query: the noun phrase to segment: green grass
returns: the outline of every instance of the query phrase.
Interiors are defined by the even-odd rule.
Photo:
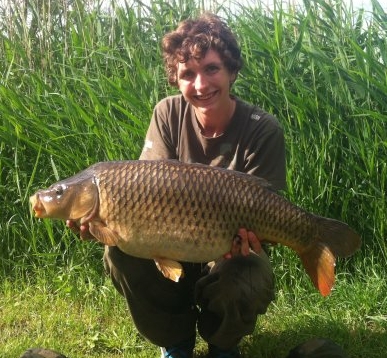
[[[159,350],[141,337],[134,327],[122,298],[116,292],[109,280],[98,275],[84,282],[85,272],[94,276],[95,272],[89,272],[82,267],[74,267],[68,272],[59,272],[57,278],[37,277],[34,284],[28,284],[24,281],[16,282],[17,288],[9,281],[3,282],[1,294],[0,317],[2,358],[16,358],[28,347],[49,347],[72,357],[82,358],[93,357],[159,357]],[[353,357],[383,357],[387,344],[385,337],[387,326],[387,318],[385,314],[387,307],[386,280],[371,270],[368,272],[358,272],[355,277],[344,274],[339,274],[336,288],[329,298],[324,298],[311,288],[307,281],[290,287],[284,277],[278,280],[277,298],[266,314],[260,317],[254,334],[245,338],[241,346],[247,357],[261,358],[259,357],[282,358],[295,345],[315,336],[331,338],[339,344]],[[206,344],[199,338],[196,351],[199,358],[205,356]],[[276,268],[277,278],[288,271]]]
[[[101,260],[101,247],[95,244],[82,242],[59,222],[34,219],[30,213],[28,199],[35,190],[74,173],[97,161],[138,158],[154,104],[173,90],[167,86],[159,46],[162,36],[182,19],[200,12],[209,2],[181,1],[154,1],[147,8],[138,1],[112,2],[107,10],[97,1],[77,2],[69,9],[65,2],[50,1],[27,1],[17,6],[10,0],[0,6],[0,274],[1,316],[0,357],[15,357],[29,346],[44,346],[58,349],[72,357],[141,357],[158,356],[158,351],[138,335],[126,311],[124,303],[104,277]],[[253,8],[237,6],[238,16],[233,16],[226,6],[211,2],[211,8],[223,15],[238,35],[246,64],[233,88],[236,94],[276,115],[284,128],[287,143],[288,189],[285,195],[295,203],[315,213],[346,221],[362,235],[363,247],[354,257],[338,261],[337,282],[332,295],[324,299],[315,291],[300,265],[299,259],[286,248],[276,247],[272,255],[277,281],[277,300],[260,320],[255,333],[244,341],[243,347],[249,356],[283,358],[287,350],[309,337],[322,336],[332,338],[345,347],[353,357],[382,357],[386,350],[387,292],[386,282],[387,242],[386,228],[387,218],[387,139],[387,72],[386,13],[375,0],[373,12],[356,11],[337,2],[332,5],[322,0],[305,1],[303,8],[288,8],[276,2],[276,12],[265,9],[265,2],[257,2]],[[199,342],[199,351],[204,352],[204,342]]]

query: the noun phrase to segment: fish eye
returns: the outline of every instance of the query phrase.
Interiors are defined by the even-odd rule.
[[[57,196],[59,196],[63,195],[64,189],[65,188],[61,185],[60,185],[56,187],[55,192]]]

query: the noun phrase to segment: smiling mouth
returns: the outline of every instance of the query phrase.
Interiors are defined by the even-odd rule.
[[[202,101],[210,99],[214,97],[217,92],[217,91],[204,95],[197,95],[194,97],[198,100]]]

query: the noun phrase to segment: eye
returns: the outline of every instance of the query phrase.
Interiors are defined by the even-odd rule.
[[[193,78],[194,76],[194,72],[189,70],[185,70],[187,71],[182,71],[179,76],[179,78],[185,80],[189,80]]]
[[[56,187],[55,192],[56,195],[59,196],[63,195],[64,189],[65,188],[61,185],[60,185]]]
[[[211,65],[206,68],[206,72],[209,74],[214,74],[218,72],[219,71],[219,67],[215,65]]]

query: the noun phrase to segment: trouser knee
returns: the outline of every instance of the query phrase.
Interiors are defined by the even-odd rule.
[[[139,332],[154,344],[161,346],[168,346],[193,336],[196,329],[197,311],[193,301],[194,280],[190,279],[190,275],[194,275],[198,271],[195,266],[193,270],[187,270],[188,277],[183,278],[179,284],[167,279],[157,270],[154,261],[133,257],[124,253],[116,247],[106,247],[104,257],[104,265],[115,287],[126,299],[133,320]]]
[[[256,324],[257,315],[265,313],[269,304],[274,298],[274,277],[271,266],[265,253],[258,255],[252,254],[246,257],[236,257],[229,260],[222,260],[213,267],[209,275],[199,280],[196,286],[196,297],[201,310],[198,325],[199,332],[206,341],[224,348],[237,344],[242,337],[253,332]]]

